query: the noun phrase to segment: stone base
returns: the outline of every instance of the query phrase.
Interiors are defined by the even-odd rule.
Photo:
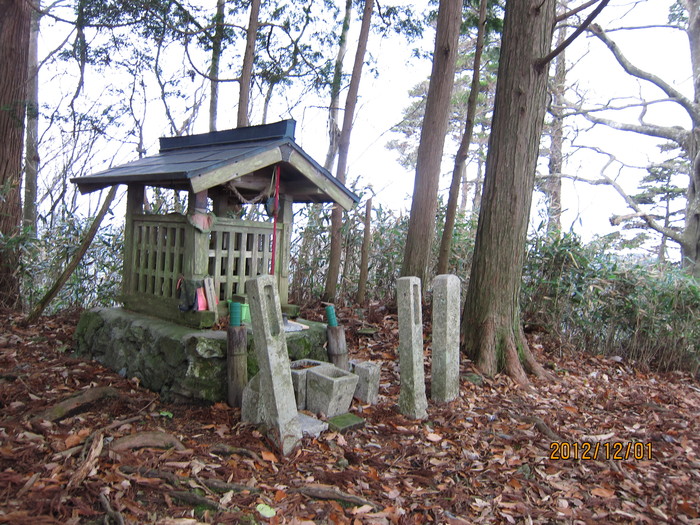
[[[326,367],[318,366],[307,371],[306,400],[306,408],[311,412],[331,417],[345,413],[349,410],[358,380],[357,376],[349,372],[333,366]]]
[[[226,331],[197,330],[119,308],[97,308],[83,312],[77,327],[75,336],[78,354],[95,360],[127,377],[138,377],[143,386],[166,396],[214,402],[226,400]],[[311,329],[286,334],[288,352],[291,360],[308,359],[327,361],[327,356],[324,346],[326,339],[326,324],[299,320]],[[252,334],[249,329],[248,340],[248,377],[253,377],[258,371]]]

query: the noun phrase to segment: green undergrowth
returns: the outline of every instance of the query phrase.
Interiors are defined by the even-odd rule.
[[[653,263],[612,253],[599,243],[584,245],[575,234],[550,237],[544,236],[531,238],[525,266],[522,295],[523,317],[531,323],[542,326],[561,341],[575,348],[597,354],[616,355],[663,370],[686,369],[697,372],[700,367],[700,288],[695,280],[675,265]]]

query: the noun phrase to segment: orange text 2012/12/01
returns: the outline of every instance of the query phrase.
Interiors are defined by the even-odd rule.
[[[566,460],[570,459],[579,460],[653,460],[653,449],[651,443],[631,441],[625,442],[578,442],[556,441],[550,443],[550,450],[549,459],[554,460]]]

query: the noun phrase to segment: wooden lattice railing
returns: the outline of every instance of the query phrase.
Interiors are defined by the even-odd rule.
[[[245,295],[244,285],[247,280],[258,275],[269,273],[271,264],[273,224],[222,218],[217,218],[210,235],[209,254],[209,273],[214,279],[215,284],[218,288],[220,300],[230,299],[234,295]],[[283,238],[284,225],[280,224],[277,231],[278,244]],[[277,271],[278,281],[280,276]]]
[[[153,295],[160,297],[177,298],[177,281],[184,269],[186,229],[191,227],[183,216],[170,215],[160,216],[138,215],[133,218],[133,244],[131,248],[132,257],[130,266],[132,274],[129,280],[131,287],[130,293]]]
[[[191,237],[197,235],[208,235],[208,274],[213,277],[220,301],[225,301],[235,295],[245,295],[244,284],[249,278],[270,272],[273,224],[222,218],[217,218],[209,234],[203,234],[190,225],[184,215],[135,215],[132,219],[133,228],[132,245],[129,250],[130,262],[125,267],[130,273],[126,280],[128,287],[124,290],[127,295],[143,295],[174,299],[178,297],[177,282],[180,276],[191,277],[204,277],[187,275],[188,269],[193,267],[191,260],[195,255],[190,247],[204,245],[191,242]],[[278,224],[278,243],[284,239],[285,224]],[[283,253],[284,247],[278,244],[278,252],[283,261],[287,260]],[[281,276],[285,272],[277,271],[278,281]]]

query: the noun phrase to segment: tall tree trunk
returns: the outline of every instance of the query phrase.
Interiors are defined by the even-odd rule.
[[[334,73],[331,86],[331,93],[328,124],[329,128],[329,145],[324,165],[327,170],[332,171],[333,165],[337,156],[340,131],[338,124],[339,102],[342,80],[342,70],[344,58],[347,51],[347,40],[352,14],[352,0],[346,0],[345,11],[339,42],[339,46],[334,68]]]
[[[362,243],[361,254],[360,271],[358,285],[358,290],[356,298],[356,302],[361,305],[364,305],[366,298],[366,289],[368,277],[369,263],[369,258],[371,239],[371,223],[372,201],[372,197],[370,197],[366,204],[364,223],[363,241]]]
[[[470,184],[467,175],[466,164],[462,172],[461,181],[462,187],[460,193],[461,197],[460,201],[459,210],[460,213],[465,213],[467,208],[468,196]]]
[[[259,22],[260,0],[251,0],[251,4],[248,28],[246,38],[246,46],[243,61],[242,70],[239,81],[239,100],[237,116],[237,127],[243,127],[249,125],[248,115],[250,103],[250,93],[252,82],[252,76],[255,46]]]
[[[18,234],[21,220],[20,192],[24,126],[25,119],[28,69],[28,55],[30,35],[31,8],[28,0],[0,0],[0,138],[0,218],[0,235],[6,239],[11,239]],[[14,307],[19,301],[19,278],[16,272],[18,252],[8,249],[0,254],[0,307]]]
[[[688,149],[691,162],[691,168],[687,199],[684,236],[684,241],[682,245],[682,264],[695,279],[700,280],[700,123],[696,116],[693,120],[693,131],[688,142],[693,142]],[[687,33],[689,39],[694,89],[694,108],[700,107],[700,0],[685,0],[686,6],[688,10],[689,18]]]
[[[224,33],[225,11],[225,6],[226,0],[217,0],[216,12],[214,21],[215,29],[212,41],[211,61],[209,70],[210,88],[209,125],[209,131],[217,131],[219,88],[219,79],[220,63]]]
[[[546,180],[543,188],[547,201],[547,232],[551,235],[557,235],[561,232],[562,190],[561,176],[563,169],[563,156],[564,120],[561,109],[564,102],[566,75],[566,68],[565,51],[556,57],[554,77],[551,82],[551,95],[552,119],[550,139],[549,170],[549,175]],[[557,33],[557,46],[561,45],[566,39],[567,24],[562,24]],[[563,0],[560,4],[562,13],[567,11],[567,2]]]
[[[340,183],[345,183],[350,140],[362,71],[374,6],[374,0],[365,0],[362,20],[356,53],[345,105],[345,112],[338,147],[338,159],[336,171],[336,178]],[[341,241],[342,209],[337,205],[333,205],[331,220],[331,237],[328,272],[325,285],[324,300],[330,302],[335,301],[342,252]]]
[[[466,162],[472,138],[479,90],[481,59],[485,39],[486,25],[487,0],[480,0],[479,17],[473,67],[473,72],[467,109],[465,128],[455,160],[449,193],[444,226],[439,250],[437,274],[446,274],[448,270],[454,228],[461,180],[466,170]]]
[[[37,229],[37,184],[39,165],[39,153],[38,149],[39,133],[39,104],[38,97],[39,93],[38,74],[38,40],[40,24],[40,16],[41,2],[38,0],[32,10],[31,19],[31,26],[28,59],[27,114],[26,112],[27,123],[25,143],[24,191],[23,212],[23,227],[35,234]]]
[[[535,177],[535,171],[546,104],[547,67],[538,67],[537,60],[548,55],[551,46],[556,0],[507,0],[492,127],[487,158],[483,200],[480,211],[471,273],[462,321],[462,336],[466,353],[486,375],[493,375],[504,369],[517,383],[527,384],[528,380],[519,359],[524,361],[526,368],[537,374],[545,374],[530,352],[521,327],[519,299],[527,229]]]
[[[484,160],[479,156],[477,167],[477,177],[475,181],[475,189],[474,196],[472,202],[472,209],[474,214],[479,213],[481,205],[482,195],[483,190],[484,170]]]
[[[331,86],[328,121],[329,143],[324,168],[331,173],[337,156],[340,131],[338,124],[339,102],[342,80],[343,61],[347,50],[347,38],[352,17],[352,0],[346,0],[345,12],[339,40],[339,46],[334,67],[334,73]],[[314,239],[315,232],[310,229],[305,229],[302,235],[302,247],[299,254],[300,260],[300,268],[305,267],[308,255],[305,249]],[[320,204],[310,204],[309,209],[309,216],[308,223],[318,224],[323,209]]]
[[[427,281],[428,267],[434,235],[437,206],[437,197],[444,143],[447,130],[452,90],[454,83],[456,56],[458,52],[458,41],[461,18],[462,2],[458,0],[441,0],[438,12],[437,27],[432,69],[418,151],[413,196],[407,237],[401,275],[419,277],[424,286]]]

